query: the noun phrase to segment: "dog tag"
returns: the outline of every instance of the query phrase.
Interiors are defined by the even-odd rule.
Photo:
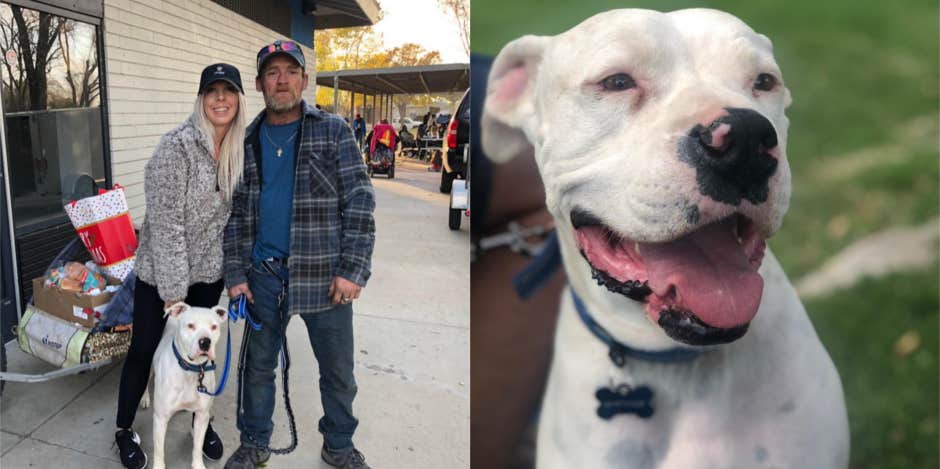
[[[634,389],[628,385],[622,384],[615,387],[607,387],[598,389],[595,395],[600,403],[596,414],[606,421],[619,414],[635,414],[641,418],[648,418],[652,416],[654,411],[651,405],[653,394],[652,390],[646,386],[641,386]]]

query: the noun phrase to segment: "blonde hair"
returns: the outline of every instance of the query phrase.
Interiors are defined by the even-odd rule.
[[[231,200],[234,190],[242,176],[244,164],[244,145],[246,125],[246,116],[247,102],[245,96],[241,93],[237,93],[238,99],[238,111],[220,145],[220,153],[217,165],[217,181],[226,201]],[[210,151],[214,151],[214,141],[215,130],[205,113],[203,102],[204,95],[199,94],[194,102],[193,121],[195,126],[204,136],[208,140]]]

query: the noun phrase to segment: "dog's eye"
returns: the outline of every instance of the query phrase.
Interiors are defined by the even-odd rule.
[[[605,90],[612,91],[621,91],[636,87],[636,84],[632,77],[624,73],[619,73],[607,77],[601,82]]]
[[[187,326],[189,329],[194,330],[195,330],[195,325],[192,323],[188,323]]]
[[[752,87],[756,90],[763,91],[771,91],[776,87],[777,83],[777,79],[773,75],[766,73],[762,73],[757,76]]]
[[[219,327],[216,325],[212,325],[211,327],[211,331],[212,329],[213,331],[217,329]]]

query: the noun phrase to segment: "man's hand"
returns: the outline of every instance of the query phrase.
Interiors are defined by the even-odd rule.
[[[359,297],[361,290],[360,286],[344,278],[338,276],[333,279],[329,289],[329,295],[331,298],[333,304],[346,304],[351,302]]]
[[[185,301],[182,299],[178,299],[180,300],[175,300],[165,301],[164,306],[164,311],[171,306],[177,303]]]
[[[248,286],[248,283],[246,282],[234,286],[229,289],[228,294],[230,299],[234,299],[241,294],[245,294],[248,302],[253,304],[253,296]]]

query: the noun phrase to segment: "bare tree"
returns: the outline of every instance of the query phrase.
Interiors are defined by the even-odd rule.
[[[22,56],[18,55],[12,62],[6,54],[10,51],[16,53],[18,46],[16,40],[16,26],[11,15],[0,15],[0,50],[4,58],[3,63],[5,71],[3,75],[3,100],[7,111],[25,110],[28,106],[28,101]],[[2,8],[10,8],[3,6]]]
[[[438,0],[438,4],[446,13],[454,18],[458,26],[463,48],[469,59],[470,52],[470,0]]]
[[[81,60],[75,65],[81,69],[73,73],[72,66],[75,60],[71,45],[74,40],[75,30],[73,22],[61,29],[60,38],[60,43],[62,50],[62,58],[66,69],[65,78],[71,92],[71,106],[78,107],[89,107],[97,99],[99,92],[98,68],[96,48],[96,39],[91,45],[84,60]]]
[[[24,69],[29,97],[29,110],[41,110],[47,108],[47,71],[49,63],[53,61],[62,49],[57,46],[59,34],[66,20],[62,18],[43,12],[38,12],[38,19],[33,20],[37,14],[30,12],[28,20],[19,6],[9,6],[16,26],[15,36],[19,47],[18,53],[20,65]]]

